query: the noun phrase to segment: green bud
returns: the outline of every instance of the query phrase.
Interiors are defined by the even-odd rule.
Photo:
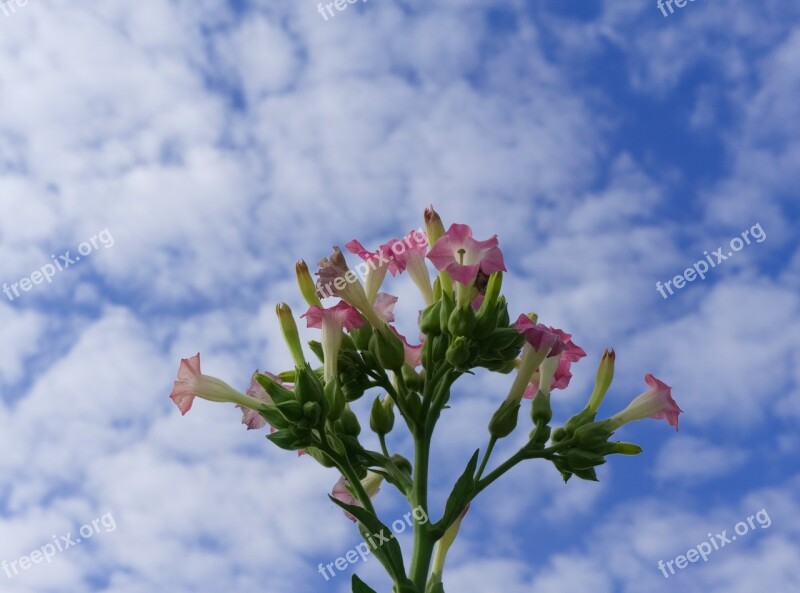
[[[402,377],[409,389],[413,391],[421,391],[424,387],[424,377],[409,366],[408,365],[404,365],[401,370]]]
[[[441,333],[440,316],[440,312],[442,305],[441,301],[437,301],[425,309],[422,314],[420,321],[420,328],[421,332],[427,335],[437,335]]]
[[[353,411],[347,406],[346,406],[341,416],[340,421],[341,422],[344,434],[356,437],[360,434],[361,429],[359,421]]]
[[[287,401],[276,406],[283,416],[291,423],[297,423],[303,416],[303,406],[297,401]]]
[[[489,424],[489,431],[491,436],[497,439],[503,438],[509,435],[516,427],[520,405],[519,400],[504,400],[492,417]]]
[[[303,296],[309,306],[323,307],[316,291],[315,283],[311,276],[307,265],[304,260],[299,260],[296,265],[296,273],[298,285]]]
[[[296,369],[297,373],[295,388],[295,392],[297,399],[300,403],[315,402],[327,408],[327,403],[325,399],[324,386],[320,379],[306,363],[303,366]]]
[[[550,395],[539,391],[533,399],[531,411],[531,415],[533,422],[536,426],[548,424],[552,418],[552,409],[550,399]]]
[[[591,451],[575,448],[569,448],[563,455],[567,463],[572,471],[587,469],[606,463],[605,459],[601,456]]]
[[[375,331],[370,342],[370,350],[373,354],[382,368],[395,371],[399,371],[405,362],[405,349],[402,340],[392,332],[388,325],[384,324],[380,329]]]
[[[613,380],[615,362],[615,353],[613,349],[609,350],[605,349],[597,370],[595,385],[589,400],[587,407],[596,413]]]
[[[306,364],[302,350],[297,327],[290,307],[285,303],[279,303],[276,308],[276,311],[284,338],[294,361],[296,366],[302,366]]]
[[[476,321],[475,312],[469,304],[465,307],[455,307],[448,319],[448,332],[454,336],[469,336],[475,327]]]
[[[316,427],[319,423],[322,413],[321,407],[315,402],[308,402],[303,405],[303,415],[309,427]]]
[[[613,443],[608,443],[606,447],[603,450],[603,454],[614,454],[633,455],[637,455],[643,452],[643,448],[638,445],[632,443],[622,442],[615,442]]]
[[[552,434],[552,442],[556,443],[560,442],[566,439],[568,436],[566,431],[563,427],[559,427],[554,430]]]
[[[471,356],[470,347],[470,339],[463,336],[456,336],[451,342],[446,352],[445,358],[450,365],[457,369],[466,369]]]
[[[455,308],[455,304],[449,294],[445,292],[440,301],[441,305],[439,311],[440,315],[439,324],[441,332],[449,332],[448,325],[450,317]]]
[[[566,430],[567,434],[571,436],[577,428],[583,425],[594,421],[595,413],[587,407],[577,414],[572,417],[565,423],[564,428]]]
[[[325,397],[328,403],[328,419],[335,421],[340,417],[345,407],[346,399],[344,392],[339,382],[339,378],[337,376],[324,387]]]
[[[388,434],[392,430],[394,423],[394,413],[391,404],[391,399],[387,395],[382,402],[379,397],[376,397],[372,405],[370,420],[370,429],[377,434],[382,435]],[[390,402],[387,406],[385,402]]]
[[[412,466],[409,460],[403,456],[398,454],[394,454],[390,457],[395,466],[403,472],[410,476],[412,473]]]
[[[606,444],[608,438],[612,435],[611,431],[607,429],[603,423],[590,422],[592,423],[582,425],[575,430],[573,436],[577,444],[588,449],[595,449]]]

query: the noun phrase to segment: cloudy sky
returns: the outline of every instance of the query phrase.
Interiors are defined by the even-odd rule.
[[[244,390],[254,369],[281,371],[291,363],[276,329],[275,302],[302,308],[292,272],[296,259],[316,260],[354,237],[371,246],[419,226],[423,209],[432,202],[446,222],[470,223],[479,239],[498,233],[509,271],[505,284],[512,312],[536,311],[542,320],[571,332],[590,355],[574,367],[571,388],[554,396],[557,421],[583,406],[603,347],[617,348],[617,377],[602,411],[610,416],[645,388],[641,376],[650,371],[669,384],[684,413],[679,434],[652,419],[620,430],[620,437],[644,444],[644,456],[614,459],[599,471],[601,483],[563,482],[544,462],[520,466],[474,503],[445,569],[447,590],[469,593],[621,593],[790,591],[800,580],[800,392],[800,251],[797,240],[800,145],[800,6],[788,0],[690,2],[662,13],[654,1],[360,0],[323,16],[313,0],[165,0],[84,2],[3,0],[0,12],[0,282],[10,290],[0,298],[0,561],[16,562],[88,524],[93,536],[38,564],[0,575],[0,592],[344,593],[354,569],[377,590],[389,591],[377,561],[359,562],[328,582],[316,571],[360,542],[356,528],[326,498],[338,475],[268,444],[262,431],[246,431],[235,408],[201,401],[183,418],[168,397],[179,359],[201,351],[204,370]],[[511,379],[481,375],[461,382],[435,439],[433,501],[439,505],[474,449],[486,443],[486,423]],[[763,520],[733,542],[666,578],[658,567],[760,512]],[[421,301],[406,277],[388,286],[400,299],[397,318],[409,334]],[[375,502],[388,522],[407,511],[387,487]],[[673,279],[707,257],[716,265],[678,289]],[[398,431],[389,446],[407,453],[408,441]],[[509,454],[520,440],[510,439],[495,455]]]

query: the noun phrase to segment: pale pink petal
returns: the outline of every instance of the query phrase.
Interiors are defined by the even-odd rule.
[[[377,314],[388,323],[394,322],[395,318],[393,312],[394,307],[399,298],[395,296],[387,293],[378,293],[373,306]]]

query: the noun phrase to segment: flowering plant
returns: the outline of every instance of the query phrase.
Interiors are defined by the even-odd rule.
[[[485,489],[520,462],[541,458],[553,464],[567,482],[571,477],[597,481],[595,469],[612,454],[635,455],[642,451],[636,444],[609,441],[615,431],[628,422],[649,417],[665,420],[677,430],[680,409],[672,398],[670,387],[650,374],[645,377],[648,389],[620,412],[605,420],[596,420],[598,409],[613,379],[615,357],[613,349],[602,353],[594,387],[585,407],[559,427],[552,429],[551,390],[565,388],[571,379],[570,366],[587,355],[565,331],[538,323],[536,314],[522,314],[512,323],[501,287],[505,264],[496,236],[479,242],[468,225],[454,224],[447,231],[433,208],[425,210],[425,233],[420,229],[371,251],[354,239],[345,246],[363,260],[353,271],[339,248],[320,261],[315,282],[303,261],[295,267],[300,290],[309,307],[302,316],[309,327],[321,329],[321,339],[308,344],[321,363],[313,366],[306,358],[291,309],[283,303],[276,307],[282,331],[295,367],[277,374],[254,372],[247,393],[240,393],[219,379],[201,374],[199,354],[182,360],[171,397],[184,415],[197,397],[217,402],[231,402],[240,407],[248,430],[271,425],[268,439],[279,447],[310,456],[325,467],[335,467],[341,474],[330,497],[358,527],[365,540],[383,542],[372,550],[392,578],[394,593],[444,593],[443,572],[446,556],[470,504]],[[413,552],[407,569],[398,541],[382,537],[388,530],[371,504],[383,480],[397,488],[413,507],[428,517],[429,458],[432,435],[450,401],[453,384],[476,368],[514,376],[509,391],[488,422],[489,440],[482,453],[475,451],[455,484],[437,521],[415,522]],[[396,297],[380,292],[387,275],[409,274],[425,302],[419,316],[420,344],[413,344],[393,326]],[[526,443],[509,458],[486,472],[495,443],[515,431],[524,399],[530,399],[530,432]],[[373,388],[386,393],[372,400],[369,427],[377,436],[381,450],[368,450],[359,439],[361,427],[353,408]],[[414,440],[413,462],[389,450],[385,436],[395,428],[395,410]],[[353,575],[353,593],[375,592],[357,576]],[[438,270],[433,282],[426,259]]]

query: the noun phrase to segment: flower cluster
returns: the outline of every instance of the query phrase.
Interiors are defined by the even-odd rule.
[[[596,415],[613,379],[615,352],[607,349],[600,359],[595,384],[584,408],[558,427],[552,428],[551,391],[569,387],[572,365],[588,355],[566,331],[539,323],[536,313],[520,314],[513,323],[501,291],[505,262],[496,236],[478,241],[467,224],[453,224],[446,230],[437,213],[431,208],[425,210],[425,231],[415,230],[370,250],[355,238],[344,246],[361,260],[355,273],[338,247],[319,262],[315,280],[303,260],[295,266],[299,289],[309,308],[299,317],[321,333],[308,347],[320,362],[309,362],[299,338],[296,318],[287,305],[279,303],[276,314],[295,367],[278,372],[255,372],[244,394],[219,379],[201,374],[199,354],[181,361],[171,398],[185,415],[196,398],[236,404],[242,410],[242,423],[249,429],[270,428],[267,438],[281,448],[304,453],[340,474],[330,497],[359,527],[366,538],[384,528],[371,503],[384,481],[394,486],[408,499],[411,508],[427,509],[428,461],[433,430],[450,404],[452,386],[477,368],[514,376],[507,393],[488,422],[489,439],[482,455],[476,450],[454,487],[439,522],[415,526],[413,555],[408,570],[396,541],[374,551],[390,574],[397,593],[442,593],[444,559],[470,504],[488,486],[521,461],[537,458],[550,461],[565,479],[597,480],[596,468],[611,454],[638,454],[638,445],[608,440],[622,425],[644,418],[664,419],[677,430],[680,409],[671,396],[671,388],[651,374],[644,376],[648,388],[619,413],[598,421]],[[393,310],[398,298],[383,291],[388,275],[408,274],[419,291],[422,305],[413,339],[396,328]],[[530,400],[530,434],[522,449],[485,474],[495,443],[511,434],[519,425],[519,412],[524,401]],[[390,452],[386,436],[394,430],[397,413],[412,436],[414,466],[404,455]],[[353,408],[372,390],[380,391],[370,405],[369,426],[380,446],[376,451],[364,445],[361,424]],[[373,591],[354,576],[353,591]]]

